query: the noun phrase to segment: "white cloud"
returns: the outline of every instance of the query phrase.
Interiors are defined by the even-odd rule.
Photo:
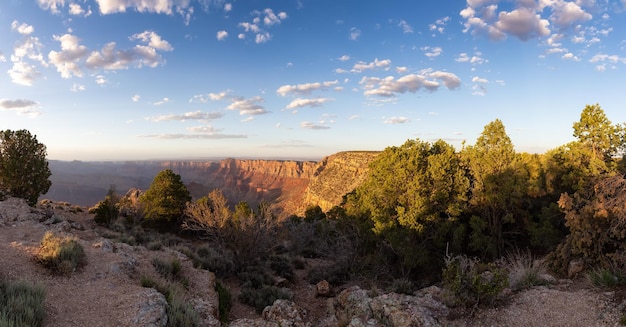
[[[225,12],[229,12],[232,11],[232,4],[230,3],[226,3],[225,5],[224,3],[224,8],[223,8]]]
[[[607,62],[615,64],[617,63],[621,63],[626,64],[626,58],[618,56],[619,55],[609,55],[600,53],[595,55],[589,60],[592,63],[603,62]]]
[[[450,19],[450,17],[446,16],[446,17],[436,20],[435,23],[429,25],[429,30],[433,32],[435,32],[435,31],[441,34],[443,34],[445,32],[445,28],[447,24],[447,23]]]
[[[22,61],[17,61],[19,62],[14,62],[12,68],[8,70],[9,75],[13,83],[22,85],[27,86],[31,86],[36,79],[41,76],[41,73],[37,70],[35,66]]]
[[[201,126],[190,127],[186,130],[194,134],[165,134],[149,135],[145,135],[139,136],[145,138],[168,139],[215,139],[213,140],[222,139],[234,139],[247,138],[247,135],[241,134],[225,134],[221,133],[222,129],[217,129],[209,125]]]
[[[580,61],[580,58],[574,55],[573,53],[569,52],[562,56],[562,59],[576,61]]]
[[[34,27],[25,23],[20,24],[18,21],[14,20],[11,24],[11,26],[12,30],[16,31],[20,34],[25,35],[29,35],[33,33],[34,31]]]
[[[500,12],[498,16],[498,20],[495,24],[495,27],[502,32],[511,34],[519,38],[520,40],[525,41],[531,38],[546,36],[550,34],[550,29],[547,27],[550,25],[549,21],[545,19],[541,19],[540,15],[536,14],[535,11],[527,8],[521,8],[508,12]]]
[[[170,102],[170,99],[166,97],[165,97],[161,100],[153,103],[153,105],[158,106],[165,104]]]
[[[413,28],[404,20],[400,20],[400,23],[399,21],[398,26],[402,29],[405,34],[413,33]]]
[[[168,41],[164,40],[156,33],[152,31],[144,31],[144,32],[132,35],[129,39],[132,40],[141,40],[142,42],[147,44],[147,46],[158,50],[167,51],[172,51],[173,48]]]
[[[259,44],[268,42],[271,38],[271,34],[267,32],[262,33],[256,34],[255,39],[255,43]]]
[[[171,15],[175,12],[185,16],[193,13],[193,8],[189,0],[96,0],[99,6],[101,14],[105,14],[123,13],[130,9],[134,9],[138,12],[154,13]],[[55,0],[59,2],[63,0]]]
[[[393,116],[395,117],[386,118],[384,121],[385,124],[401,124],[410,122],[410,121],[407,117],[399,116],[401,117],[397,117]]]
[[[400,67],[396,67],[396,72],[399,74],[403,74],[407,72],[408,72],[408,67],[402,66],[398,66]]]
[[[238,26],[244,29],[244,33],[237,34],[239,39],[246,39],[246,33],[256,34],[254,36],[255,43],[259,44],[267,42],[271,40],[272,36],[270,33],[260,27],[261,22],[270,29],[274,25],[280,24],[282,21],[288,18],[287,12],[280,12],[276,14],[271,8],[267,8],[262,11],[263,12],[256,10],[252,12],[253,17],[252,22],[240,22]]]
[[[283,12],[279,12],[278,14],[274,14],[273,10],[267,7],[264,11],[265,16],[263,19],[264,24],[269,26],[282,23],[281,22],[281,21],[287,18],[287,13]]]
[[[326,130],[331,128],[328,126],[320,125],[310,122],[303,122],[300,124],[301,128],[315,130]]]
[[[349,38],[351,40],[357,40],[361,35],[361,30],[355,27],[353,27],[350,29]]]
[[[105,85],[109,82],[108,81],[103,75],[97,75],[95,80],[96,84],[97,84],[101,86]]]
[[[132,96],[131,99],[134,102],[138,102],[140,100],[141,96],[137,94],[136,94]]]
[[[422,89],[430,91],[436,91],[442,83],[447,89],[454,90],[460,86],[461,80],[455,74],[447,72],[426,70],[418,74],[409,74],[396,79],[392,75],[385,78],[371,77],[363,77],[360,82],[364,90],[364,95],[369,96],[392,97],[399,93],[404,93],[409,92],[414,93]]]
[[[355,64],[351,70],[351,72],[355,73],[359,73],[364,71],[367,70],[371,70],[379,68],[386,70],[390,69],[391,61],[390,59],[378,60],[377,58],[372,62],[368,63],[361,61],[360,61]]]
[[[475,84],[472,87],[472,94],[475,95],[482,96],[486,95],[487,91],[488,91],[486,86],[489,82],[487,79],[476,76],[474,76],[471,81]]]
[[[323,89],[327,89],[330,87],[338,84],[337,80],[333,81],[327,81],[320,83],[321,82],[299,84],[297,85],[284,85],[279,87],[276,92],[282,96],[286,96],[291,94],[296,95],[309,95],[315,90]]]
[[[251,98],[235,97],[231,98],[232,102],[226,109],[239,111],[240,115],[257,115],[264,114],[268,113],[260,103],[264,103],[264,99],[259,96],[256,96]]]
[[[350,60],[352,58],[348,55],[343,55],[337,59],[343,62]]]
[[[331,101],[335,100],[331,98],[315,98],[311,99],[301,98],[296,98],[290,103],[286,106],[286,109],[295,109],[305,107],[319,107],[323,105],[323,104]]]
[[[225,40],[227,38],[228,34],[228,32],[224,30],[220,30],[222,31],[218,31],[216,35],[217,40]]]
[[[480,64],[482,64],[488,61],[482,58],[482,53],[478,52],[476,53],[470,57],[467,53],[461,53],[455,60],[455,61],[463,63]]]
[[[84,46],[79,44],[79,38],[70,34],[66,34],[61,36],[54,35],[53,38],[61,43],[61,52],[54,51],[50,51],[48,55],[49,61],[52,65],[54,65],[63,78],[67,79],[72,77],[72,75],[82,77],[83,75],[80,66],[80,60],[87,56],[89,50]]]
[[[552,5],[553,13],[551,19],[553,23],[563,29],[570,27],[572,24],[586,21],[592,19],[592,15],[584,11],[579,5],[574,2],[564,1],[555,1],[553,7]]]
[[[428,58],[433,59],[441,55],[443,51],[444,50],[440,47],[434,47],[424,46],[426,47],[422,47],[421,49]]]
[[[49,10],[53,13],[60,13],[60,8],[64,7],[65,5],[66,0],[37,0],[38,3],[41,9]]]
[[[199,120],[205,121],[209,121],[221,118],[224,114],[217,112],[208,112],[197,111],[193,112],[189,112],[182,114],[158,115],[159,116],[148,117],[145,119],[153,122],[176,121]]]
[[[86,86],[81,84],[75,84],[77,83],[73,84],[71,89],[69,90],[72,92],[81,92],[86,90]]]

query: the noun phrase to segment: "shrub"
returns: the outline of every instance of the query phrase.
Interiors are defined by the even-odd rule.
[[[407,279],[404,278],[400,279],[394,279],[392,283],[389,288],[389,291],[401,294],[413,295],[415,291],[415,286],[412,281],[411,281]]]
[[[112,185],[109,189],[105,199],[97,203],[94,207],[89,210],[89,212],[94,214],[94,221],[98,224],[102,225],[107,226],[118,218],[119,212],[117,205],[119,201],[119,196],[115,193],[115,189]]]
[[[274,286],[264,285],[259,288],[242,288],[239,299],[242,303],[250,305],[256,309],[257,313],[261,313],[265,307],[272,305],[277,299],[289,299],[290,295],[284,290]]]
[[[295,277],[295,274],[293,265],[288,257],[284,255],[275,255],[270,257],[270,267],[277,275],[287,279],[293,281]]]
[[[181,262],[177,259],[173,259],[170,261],[166,261],[157,257],[152,260],[152,264],[156,270],[159,275],[165,279],[169,280],[180,279],[180,275],[182,268]]]
[[[49,231],[44,234],[37,257],[38,261],[48,268],[55,272],[62,274],[68,274],[73,272],[81,266],[85,264],[85,255],[83,247],[78,242],[75,238],[58,236],[53,233]]]
[[[481,263],[476,259],[471,259],[465,256],[456,256],[446,258],[443,273],[443,286],[445,291],[452,296],[452,305],[461,305],[466,307],[477,306],[480,304],[492,304],[503,289],[508,286],[508,278],[505,270],[497,267],[493,264],[485,264]]]
[[[230,311],[232,304],[231,294],[229,290],[217,280],[216,284],[215,289],[218,294],[219,302],[219,311],[220,321],[224,323],[228,322],[228,315]]]
[[[191,327],[200,326],[200,318],[199,314],[195,311],[191,305],[187,303],[178,295],[174,295],[169,301],[167,311],[168,321],[166,326],[171,327]]]
[[[44,304],[45,294],[45,289],[39,285],[33,285],[22,282],[14,282],[2,281],[0,284],[0,326],[32,326],[36,327],[43,326],[43,322],[45,317],[45,308]]]

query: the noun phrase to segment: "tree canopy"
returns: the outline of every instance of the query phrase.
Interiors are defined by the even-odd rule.
[[[187,202],[191,201],[191,197],[188,190],[182,181],[180,175],[176,174],[169,168],[158,173],[147,191],[141,195],[140,201],[144,208],[145,219],[149,222],[153,222],[159,225],[163,224],[168,225],[176,224],[182,221]]]
[[[34,205],[41,194],[46,194],[52,183],[48,178],[52,175],[48,166],[46,146],[38,141],[36,137],[26,130],[11,131],[11,130],[0,131],[0,189],[4,189],[12,196],[18,197],[26,199],[30,205]]]

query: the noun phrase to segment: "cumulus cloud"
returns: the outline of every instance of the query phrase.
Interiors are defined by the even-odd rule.
[[[38,3],[41,9],[49,10],[53,13],[60,13],[60,9],[64,7],[66,2],[66,0],[37,0]]]
[[[176,121],[198,120],[209,121],[221,118],[224,114],[217,112],[208,112],[196,111],[194,112],[189,112],[181,114],[157,115],[159,116],[148,117],[145,119],[153,122]]]
[[[134,102],[138,102],[140,100],[141,96],[137,94],[136,94],[132,96],[131,99]]]
[[[228,34],[228,32],[224,30],[220,30],[222,31],[218,31],[216,35],[217,40],[225,40],[227,38]]]
[[[257,115],[264,114],[268,113],[261,104],[265,101],[261,96],[257,96],[250,98],[246,98],[237,96],[232,98],[232,103],[226,109],[232,110],[239,111],[240,115]]]
[[[383,118],[385,124],[401,124],[410,122],[410,120],[406,117],[401,116],[399,117],[394,117],[396,116],[388,118]]]
[[[80,60],[85,57],[88,53],[87,47],[80,45],[78,37],[68,34],[60,36],[54,35],[53,39],[61,43],[61,51],[50,51],[48,55],[49,61],[52,65],[54,65],[63,78],[70,79],[72,75],[82,77],[83,75],[80,66]]]
[[[158,106],[165,104],[171,101],[170,100],[170,99],[166,97],[165,97],[161,100],[153,103],[153,105]]]
[[[475,95],[482,96],[486,95],[487,91],[487,87],[486,86],[489,82],[487,79],[476,76],[474,76],[471,81],[474,83],[472,87],[472,94]]]
[[[105,15],[107,14],[122,13],[128,10],[134,10],[138,12],[142,12],[164,14],[170,15],[176,12],[184,16],[185,15],[194,11],[190,1],[186,0],[148,0],[150,1],[142,0],[96,0],[99,6],[100,12]],[[55,1],[53,0],[46,0],[49,1]],[[59,1],[63,0],[55,0]]]
[[[286,109],[295,109],[305,107],[319,107],[323,105],[323,104],[335,100],[331,98],[296,98],[290,103],[286,106]]]
[[[207,103],[210,101],[218,101],[224,99],[229,96],[229,95],[232,91],[230,89],[217,93],[210,93],[206,94],[194,95],[189,101],[189,103]]]
[[[566,29],[574,24],[586,21],[592,19],[592,15],[584,11],[577,3],[573,2],[559,1],[555,1],[552,7],[553,13],[550,18],[553,23],[562,29]]]
[[[426,46],[421,48],[421,49],[424,53],[424,55],[431,59],[433,59],[441,55],[443,51],[444,50],[440,47],[432,47]]]
[[[246,33],[254,34],[254,40],[256,44],[266,43],[272,39],[272,35],[268,31],[261,28],[261,22],[266,28],[270,28],[275,25],[279,24],[289,17],[286,12],[275,13],[271,8],[267,8],[262,11],[256,10],[252,12],[253,18],[251,22],[240,22],[238,26],[244,29],[244,33],[237,34],[239,39],[246,39]]]
[[[337,80],[333,81],[327,81],[323,82],[307,83],[295,85],[284,85],[279,87],[276,92],[281,96],[294,95],[309,95],[315,90],[323,89],[327,89],[338,84]]]
[[[48,66],[41,51],[43,45],[37,37],[31,35],[34,31],[33,27],[27,24],[13,21],[11,25],[12,30],[23,36],[15,45],[11,57],[12,67],[8,71],[10,77],[13,83],[27,86],[31,86],[36,79],[42,75],[34,64],[46,67]],[[0,58],[5,60],[4,55]]]
[[[569,52],[562,56],[562,59],[576,61],[580,61],[580,58],[574,55],[573,53]]]
[[[391,61],[390,59],[378,60],[378,58],[377,58],[372,62],[368,63],[361,61],[358,62],[352,67],[351,72],[355,73],[359,73],[364,71],[367,70],[382,69],[387,70],[389,69],[391,65]]]
[[[498,1],[468,1],[468,6],[460,12],[461,17],[465,19],[464,25],[465,27],[464,32],[472,31],[470,32],[475,35],[480,34],[486,35],[493,40],[502,40],[508,35],[512,35],[524,41],[534,38],[548,36],[551,32],[549,28],[550,22],[546,19],[542,18],[537,8],[529,7],[522,1],[517,2],[518,7],[510,11],[500,11],[496,15],[497,5],[492,3]]]
[[[144,32],[132,35],[129,39],[132,40],[139,40],[146,44],[148,47],[164,51],[172,51],[173,48],[168,41],[162,39],[158,34],[153,31],[144,31]]]
[[[352,58],[348,55],[343,55],[337,59],[343,62],[350,60]]]
[[[317,124],[310,122],[306,121],[300,123],[301,128],[315,130],[325,130],[330,129],[330,127],[325,125]]]
[[[449,72],[425,70],[418,74],[411,74],[405,75],[397,79],[393,76],[389,76],[385,78],[373,77],[363,77],[359,83],[363,86],[365,96],[394,97],[396,94],[409,92],[414,93],[422,89],[425,89],[432,92],[438,90],[442,83],[447,89],[454,90],[460,86],[461,80],[454,74]]]
[[[223,8],[225,12],[229,12],[232,11],[232,4],[230,3],[226,3],[225,5],[224,3],[224,8]]]
[[[25,23],[20,24],[18,21],[14,20],[11,25],[12,31],[16,31],[20,34],[25,35],[29,35],[33,33],[34,31],[34,27]]]
[[[446,17],[436,20],[435,23],[429,25],[429,30],[432,32],[439,32],[437,33],[442,34],[445,32],[445,28],[447,24],[447,23],[450,19],[450,17],[446,16]]]
[[[81,92],[86,90],[86,86],[82,84],[75,84],[77,83],[73,84],[70,90],[72,92]]]
[[[611,55],[600,53],[595,55],[589,60],[591,63],[606,62],[615,64],[618,63],[626,64],[626,58],[618,56],[619,55]]]
[[[482,64],[488,61],[482,58],[482,52],[478,52],[471,56],[470,56],[466,53],[462,53],[454,60],[457,62],[465,63],[478,64]]]

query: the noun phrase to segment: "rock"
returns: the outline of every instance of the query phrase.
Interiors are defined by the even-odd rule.
[[[102,239],[92,244],[92,247],[98,249],[102,250],[104,252],[109,253],[114,252],[115,248],[114,244],[111,240],[107,239]]]
[[[279,299],[274,302],[272,306],[266,307],[263,311],[262,315],[265,320],[277,323],[280,327],[311,327],[310,323],[305,323],[307,312],[292,301]]]
[[[2,212],[0,219],[6,223],[7,222],[38,221],[44,217],[44,213],[40,210],[30,207],[24,199],[10,197],[3,200],[5,201],[0,201],[0,212]]]
[[[573,278],[577,276],[578,274],[584,270],[584,261],[581,259],[574,259],[569,262],[568,269],[568,278]]]
[[[229,324],[229,327],[282,327],[277,324],[278,323],[273,322],[269,322],[262,319],[249,319],[245,318],[247,319],[239,319],[234,321]]]
[[[137,297],[139,301],[137,305],[136,314],[132,321],[135,326],[150,327],[163,327],[167,325],[168,318],[167,315],[167,302],[164,296],[153,288],[142,288],[143,291],[139,293]]]
[[[331,289],[330,285],[327,280],[322,280],[316,284],[316,296],[319,297],[330,297],[331,295]]]
[[[351,287],[340,293],[334,301],[334,315],[321,321],[320,326],[331,326],[333,322],[337,325],[360,326],[379,326],[400,327],[423,326],[440,326],[439,320],[447,316],[449,311],[445,305],[433,298],[432,294],[437,294],[441,290],[433,289],[422,292],[417,296],[393,293],[379,295],[372,298],[363,290],[357,287]]]
[[[209,301],[199,298],[195,298],[188,302],[199,315],[202,320],[200,323],[201,326],[214,327],[220,327],[221,323],[215,316],[215,309],[213,305]]]

